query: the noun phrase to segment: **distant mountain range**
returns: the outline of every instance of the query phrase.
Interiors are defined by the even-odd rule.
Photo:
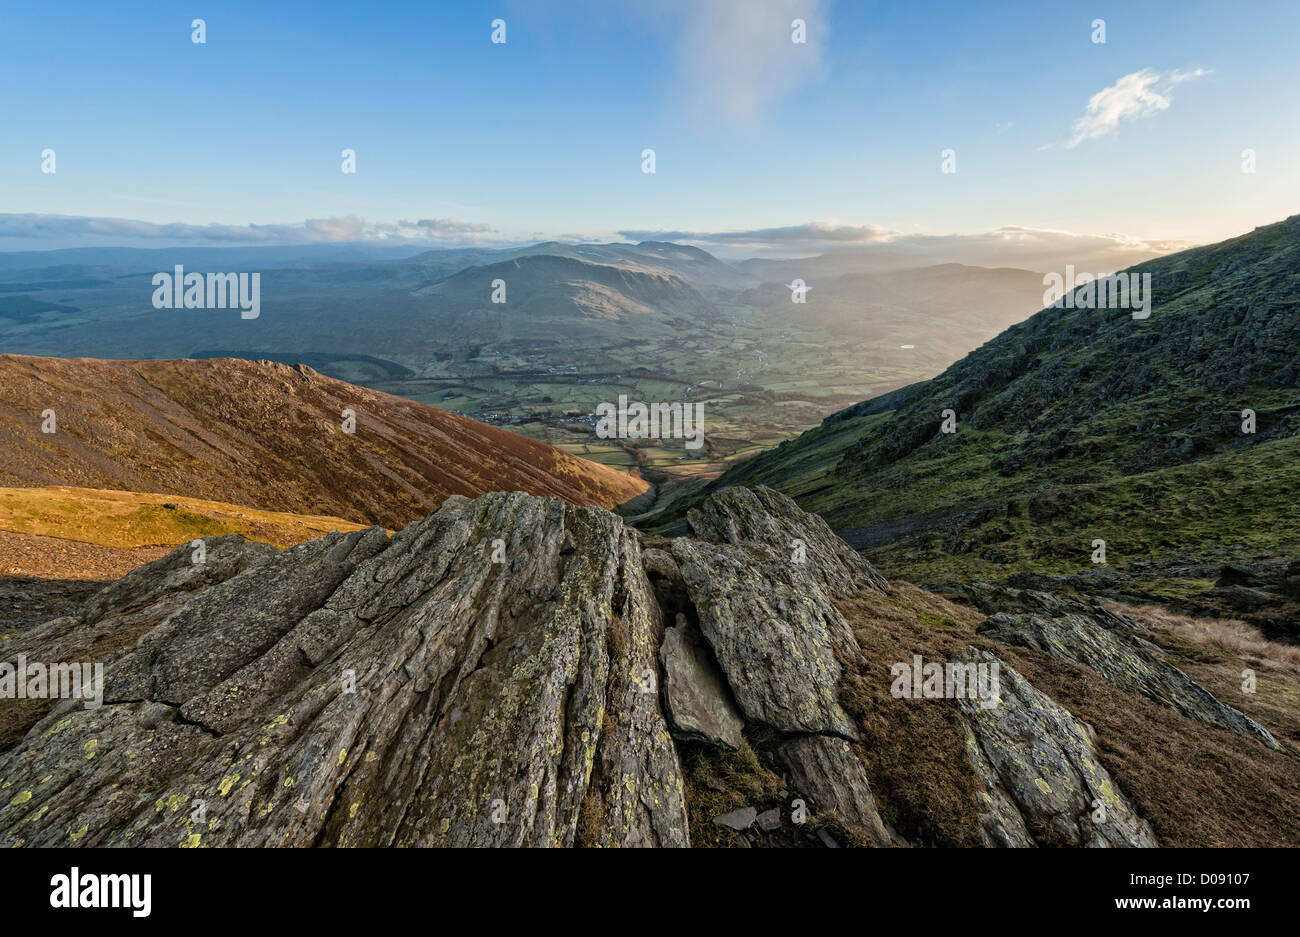
[[[17,353],[106,357],[186,357],[203,348],[232,349],[247,356],[354,353],[390,359],[415,370],[480,345],[556,339],[556,328],[576,329],[565,337],[578,346],[671,331],[694,333],[725,348],[738,327],[823,328],[840,338],[911,345],[922,366],[940,366],[1033,309],[1042,290],[1040,273],[949,264],[926,267],[889,266],[867,255],[844,253],[798,260],[727,263],[696,247],[653,241],[636,244],[569,244],[550,242],[510,249],[467,248],[419,252],[337,245],[253,248],[97,248],[0,254],[0,348]],[[151,274],[179,265],[191,272],[260,271],[262,278],[263,314],[251,322],[221,310],[153,309]],[[809,284],[807,302],[793,305],[788,284],[797,277]],[[506,281],[505,302],[493,302],[493,281]],[[780,355],[780,342],[773,341],[767,354]],[[352,377],[345,368],[333,376]]]
[[[932,376],[961,355],[1039,308],[1043,290],[1040,273],[949,264],[921,268],[884,264],[876,254],[847,251],[799,260],[729,264],[698,248],[661,241],[609,244],[548,242],[507,249],[472,248],[418,251],[340,245],[252,248],[84,249],[0,255],[0,349],[21,354],[127,359],[228,357],[307,364],[327,375],[472,416],[607,464],[636,469],[651,480],[718,475],[729,459],[770,447],[852,403]],[[595,439],[584,417],[621,396],[640,401],[690,401],[706,404],[706,447],[693,453],[671,443],[647,445]],[[153,276],[180,265],[189,273],[258,273],[261,314],[248,320],[232,309],[153,308]]]

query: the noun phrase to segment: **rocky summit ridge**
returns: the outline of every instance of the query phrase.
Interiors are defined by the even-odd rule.
[[[326,536],[282,551],[234,536],[208,538],[131,572],[74,610],[0,643],[0,661],[104,661],[104,701],[0,700],[0,846],[387,846],[992,845],[1155,846],[1185,834],[1145,789],[1139,803],[1108,766],[1108,739],[1021,673],[1016,661],[1090,669],[1099,693],[1143,700],[1265,770],[1294,774],[1294,759],[1267,731],[1163,661],[1136,623],[1085,602],[991,587],[972,598],[981,613],[884,578],[821,521],[773,490],[732,487],[716,493],[689,513],[689,537],[646,537],[604,509],[514,492],[448,498],[437,511],[391,536],[380,527]],[[999,665],[997,698],[901,698],[889,691],[895,664],[911,667],[914,652],[940,664]],[[1297,823],[1285,797],[1276,799],[1280,823]]]

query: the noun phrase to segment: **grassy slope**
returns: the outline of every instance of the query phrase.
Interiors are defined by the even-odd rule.
[[[270,543],[282,549],[335,530],[345,532],[360,529],[364,526],[335,517],[263,511],[237,505],[168,495],[76,488],[59,486],[38,488],[0,488],[0,530],[23,534],[58,538],[123,549],[157,546],[174,547],[199,537],[239,534],[250,540]]]
[[[11,577],[57,581],[114,579],[198,537],[238,534],[249,540],[270,543],[282,549],[335,530],[348,532],[362,526],[339,518],[264,511],[237,505],[170,495],[63,487],[0,488],[0,580]]]
[[[1133,320],[1125,310],[1046,309],[977,350],[936,378],[842,411],[801,437],[730,470],[717,484],[768,484],[792,495],[806,508],[820,513],[890,572],[923,581],[1026,570],[1061,572],[1091,569],[1092,539],[1106,539],[1109,564],[1262,554],[1295,554],[1300,548],[1300,469],[1296,460],[1300,414],[1296,352],[1300,345],[1300,217],[1234,239],[1143,264],[1133,271],[1152,273],[1154,309],[1148,320]],[[940,412],[950,407],[959,413],[958,433],[939,433]],[[1257,411],[1256,434],[1242,435],[1239,414],[1246,407]],[[647,526],[666,528],[684,514],[680,504]]]

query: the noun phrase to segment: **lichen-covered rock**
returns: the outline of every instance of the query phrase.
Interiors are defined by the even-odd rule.
[[[838,700],[843,672],[841,660],[862,661],[862,651],[833,598],[887,587],[887,583],[867,562],[834,535],[824,521],[799,509],[788,497],[765,488],[750,490],[732,487],[714,494],[688,516],[695,539],[678,539],[672,547],[694,611],[746,718],[794,737],[775,745],[772,753],[786,770],[795,788],[812,799],[816,810],[835,813],[873,845],[887,845],[891,841],[877,810],[864,767],[848,742],[859,734]]]
[[[729,488],[691,512],[693,536],[643,550],[640,536],[607,511],[519,493],[448,498],[437,512],[390,537],[380,528],[327,536],[282,552],[235,538],[208,538],[202,563],[186,547],[102,590],[74,614],[47,622],[5,644],[5,656],[106,663],[104,705],[87,709],[81,700],[0,700],[0,845],[350,846],[689,846],[687,796],[701,826],[738,844],[904,844],[883,822],[872,789],[872,698],[866,674],[891,662],[867,659],[868,631],[844,596],[893,602],[883,578],[816,519],[773,491]],[[1086,726],[1003,665],[999,707],[964,699],[938,723],[964,735],[975,773],[983,782],[978,815],[988,844],[1153,845],[1151,833],[1098,762]],[[1140,644],[1123,619],[1074,627],[1090,610],[1030,594],[992,617],[986,633],[1097,666]],[[779,813],[795,797],[840,825],[801,832]],[[729,833],[712,818],[742,804]],[[679,748],[693,760],[690,790],[679,763]]]
[[[1155,847],[1157,843],[1149,824],[1138,815],[1098,760],[1086,726],[1044,694],[1032,687],[1021,675],[987,652],[972,648],[955,656],[961,664],[998,664],[998,698],[995,706],[970,697],[956,700],[969,725],[968,750],[976,773],[986,788],[980,795],[980,820],[987,846],[1059,845],[1129,847]]]
[[[1023,613],[1055,618],[1075,617],[1088,620],[1097,627],[1118,632],[1145,636],[1149,634],[1148,629],[1138,621],[1105,608],[1100,601],[1084,595],[1058,595],[1039,590],[1016,588],[978,580],[965,586],[964,590],[978,609],[985,614],[991,616],[1000,613]]]
[[[203,591],[232,578],[278,554],[277,548],[266,544],[248,542],[236,535],[203,538],[201,544],[182,545],[166,556],[137,569],[93,594],[75,613],[51,619],[1,644],[0,659],[13,663],[21,657],[33,662],[113,662],[129,652],[137,639],[146,634]],[[51,708],[49,700],[38,699],[0,700],[0,752],[15,743]]]
[[[1245,715],[1220,701],[1180,670],[1165,661],[1159,649],[1143,639],[1104,627],[1091,616],[1061,611],[1059,617],[1001,612],[990,616],[978,628],[979,633],[1007,644],[1023,646],[1092,668],[1118,689],[1142,695],[1166,705],[1191,718],[1250,736],[1275,749],[1280,746],[1268,731]]]
[[[857,732],[837,700],[842,670],[836,655],[836,647],[857,650],[856,640],[832,600],[807,572],[809,564],[794,564],[757,545],[726,546],[682,539],[674,543],[674,551],[698,615],[700,628],[712,648],[744,716],[782,732],[831,733],[855,739]]]
[[[767,487],[759,486],[754,488],[732,487],[721,489],[700,505],[688,511],[688,522],[694,537],[715,543],[760,545],[769,548],[776,557],[784,557],[791,563],[806,564],[807,573],[832,596],[843,597],[854,595],[862,588],[886,589],[889,584],[867,561],[834,533],[822,518],[805,512],[787,496]]]
[[[681,773],[655,692],[659,627],[635,534],[608,512],[520,494],[491,494],[472,502],[458,496],[389,540],[379,529],[329,537],[278,554],[192,596],[108,668],[105,706],[58,705],[0,758],[0,845],[570,845],[581,839],[597,845],[685,845],[689,842]]]

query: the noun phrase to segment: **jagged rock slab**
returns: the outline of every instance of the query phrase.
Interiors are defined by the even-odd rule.
[[[1101,602],[1084,595],[1057,595],[1040,590],[1016,588],[978,580],[965,586],[964,590],[978,609],[986,615],[1001,613],[1023,613],[1055,618],[1074,616],[1087,619],[1097,627],[1129,634],[1147,636],[1150,632],[1143,624],[1129,617],[1108,610]]]
[[[885,589],[888,584],[869,564],[834,535],[822,519],[802,511],[790,498],[766,488],[723,488],[689,513],[690,527],[698,539],[679,538],[672,549],[701,630],[711,646],[744,716],[782,732],[831,734],[854,739],[858,734],[837,699],[842,670],[837,654],[860,659],[861,649],[832,599],[865,589]]]
[[[449,498],[436,513],[390,537],[378,528],[328,536],[283,552],[229,538],[208,538],[202,565],[181,549],[106,588],[78,611],[15,638],[31,659],[106,660],[106,703],[93,710],[76,701],[28,701],[8,742],[0,742],[0,845],[689,846],[685,786],[665,707],[678,734],[746,747],[818,811],[837,815],[859,840],[889,846],[854,723],[839,702],[845,672],[872,666],[833,599],[885,582],[824,526],[780,496],[732,488],[716,495],[695,512],[696,537],[642,552],[638,536],[610,512],[517,493]],[[1003,665],[999,707],[959,700],[972,763],[983,783],[979,816],[989,844],[1154,845],[1154,838],[1096,759],[1087,727]],[[1063,610],[1031,595],[1032,607],[1001,613],[1008,622]],[[1125,647],[1137,641],[1121,621],[1094,629]],[[782,839],[752,831],[733,838],[742,846]],[[1053,627],[1087,614],[1070,605]]]
[[[978,699],[964,698],[956,702],[969,724],[968,749],[974,769],[986,788],[980,795],[980,820],[987,846],[1028,846],[1050,844],[1050,837],[1072,846],[1151,847],[1158,845],[1149,824],[1140,817],[1098,760],[1086,726],[993,655],[972,647],[954,658],[963,664],[999,664],[999,695],[995,706]]]
[[[380,529],[324,538],[269,558],[195,594],[107,668],[107,705],[90,711],[68,702],[54,707],[17,745],[0,754],[0,845],[571,845],[580,837],[595,845],[688,845],[681,773],[656,692],[657,617],[634,533],[608,512],[515,493],[448,499],[439,511],[388,540]]]
[[[237,535],[205,538],[201,549],[187,544],[103,587],[72,614],[52,619],[3,643],[0,658],[13,664],[20,656],[40,662],[111,662],[128,653],[136,640],[206,589],[230,579],[278,554],[276,548],[267,544],[247,542]],[[0,700],[0,751],[21,738],[50,708],[48,700]]]
[[[874,846],[890,846],[891,839],[878,812],[865,769],[849,743],[842,739],[826,736],[803,736],[784,742],[777,751],[789,772],[790,780],[794,787],[813,798],[816,810],[835,812],[843,820],[861,829]]]
[[[1000,612],[991,616],[978,626],[979,633],[1007,644],[1023,646],[1092,668],[1117,689],[1142,695],[1168,706],[1191,718],[1253,737],[1274,749],[1280,746],[1267,730],[1237,710],[1223,703],[1181,671],[1164,660],[1158,648],[1140,638],[1106,628],[1090,616],[1065,613],[1060,617]]]
[[[676,736],[699,740],[734,750],[739,748],[742,740],[743,720],[729,697],[730,693],[725,679],[719,671],[703,638],[693,626],[686,622],[684,615],[679,615],[679,625],[666,629],[659,654],[663,669],[663,690],[668,719]]]

